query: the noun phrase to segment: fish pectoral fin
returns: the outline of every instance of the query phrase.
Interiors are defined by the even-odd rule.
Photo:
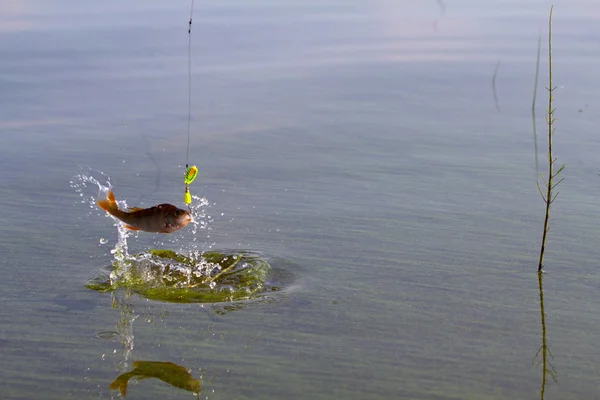
[[[126,228],[130,230],[132,230],[136,231],[140,230],[139,228],[131,226],[132,225],[127,225],[126,223],[125,228]]]
[[[143,208],[137,207],[128,207],[128,211],[132,212],[139,211],[143,210]]]

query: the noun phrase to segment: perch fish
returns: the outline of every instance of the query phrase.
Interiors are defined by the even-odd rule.
[[[110,190],[106,199],[97,201],[98,206],[107,212],[111,215],[125,223],[126,228],[132,230],[139,230],[147,232],[167,233],[171,233],[181,229],[188,225],[192,220],[190,213],[171,204],[162,204],[145,209],[141,208],[131,208],[127,211],[123,211],[119,209],[112,190]]]

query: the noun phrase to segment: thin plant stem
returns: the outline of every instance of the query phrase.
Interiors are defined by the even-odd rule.
[[[498,100],[496,85],[496,80],[500,64],[500,60],[498,60],[495,67],[494,73],[492,79],[492,86],[494,98],[495,105],[497,112],[501,112],[500,111]]]
[[[547,236],[549,229],[550,207],[559,193],[553,194],[553,190],[563,181],[561,179],[554,183],[554,179],[562,172],[565,167],[564,163],[555,173],[553,168],[556,161],[553,157],[552,150],[552,137],[554,132],[554,128],[553,124],[555,120],[554,115],[555,110],[553,107],[553,92],[557,88],[553,86],[552,73],[552,19],[553,5],[550,10],[549,21],[549,37],[548,35],[549,47],[548,53],[549,59],[549,86],[546,88],[549,93],[547,114],[548,136],[548,173],[547,180],[541,175],[547,190],[544,196],[538,181],[538,188],[543,199],[546,205],[544,224],[538,268],[538,271],[542,271],[543,265],[543,261]]]
[[[532,113],[533,135],[534,149],[535,167],[536,169],[535,171],[536,177],[539,173],[538,150],[536,119],[535,107],[536,107],[537,92],[539,73],[539,67],[541,51],[541,33],[538,37],[538,48],[537,55],[536,70],[534,84],[533,96],[531,112]]]

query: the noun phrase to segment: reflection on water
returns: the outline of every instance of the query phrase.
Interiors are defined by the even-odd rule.
[[[131,297],[131,292],[124,292],[122,299],[118,293],[112,293],[112,307],[120,309],[120,319],[116,326],[116,332],[118,340],[123,346],[123,355],[122,360],[118,363],[117,367],[120,372],[128,368],[128,362],[134,347],[133,323],[140,316],[135,313],[133,306],[126,301]]]
[[[134,341],[133,324],[139,315],[135,313],[133,305],[128,301],[131,297],[132,293],[129,291],[121,293],[113,292],[112,297],[112,307],[120,309],[120,319],[116,326],[116,332],[102,332],[97,335],[105,339],[109,339],[116,336],[123,347],[122,359],[117,363],[117,371],[123,372],[110,384],[110,389],[119,390],[122,396],[126,396],[128,384],[131,378],[139,380],[147,378],[156,378],[174,387],[193,392],[197,394],[199,399],[200,387],[200,381],[192,377],[189,370],[182,366],[169,362],[145,361],[134,361],[132,370],[125,372],[128,368],[128,364],[133,352],[134,346]]]
[[[542,332],[542,344],[535,356],[534,361],[540,357],[542,358],[537,364],[537,366],[542,365],[542,380],[540,394],[542,400],[544,400],[548,377],[557,382],[557,377],[558,373],[551,362],[553,358],[552,354],[547,344],[546,316],[544,308],[543,279],[543,272],[539,270],[538,275],[541,320]]]
[[[139,380],[149,378],[156,378],[172,386],[196,393],[199,399],[200,387],[200,381],[193,378],[189,371],[185,367],[169,362],[141,361],[134,361],[132,371],[121,374],[109,387],[114,390],[118,389],[124,398],[126,395],[128,383],[131,378],[135,378]]]

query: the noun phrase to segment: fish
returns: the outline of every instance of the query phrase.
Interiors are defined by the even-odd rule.
[[[132,371],[124,373],[117,377],[115,381],[111,383],[110,390],[120,390],[121,396],[126,397],[127,388],[129,380],[134,377],[139,380],[147,378],[156,378],[172,386],[199,394],[200,390],[200,381],[193,378],[189,371],[185,367],[169,362],[141,361],[134,361]]]
[[[125,223],[125,227],[130,230],[160,233],[172,233],[183,228],[189,224],[192,220],[191,214],[187,211],[170,204],[161,204],[146,209],[134,207],[126,211],[120,210],[115,199],[112,189],[108,193],[107,198],[97,201],[98,206],[114,217]]]

